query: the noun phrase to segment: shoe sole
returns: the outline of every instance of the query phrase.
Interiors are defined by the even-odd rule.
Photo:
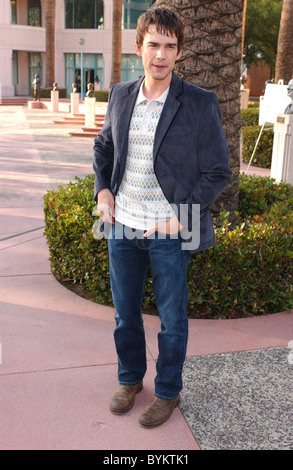
[[[118,409],[113,409],[115,408],[110,407],[110,411],[114,414],[117,415],[121,415],[129,411],[133,406],[134,405],[135,399],[136,394],[140,393],[143,389],[143,384],[140,384],[137,389],[133,399],[128,408],[122,411]]]
[[[179,406],[180,401],[180,397],[178,397],[178,399],[175,403],[171,411],[167,417],[163,420],[157,423],[151,425],[147,425],[142,423],[139,422],[141,421],[138,421],[140,426],[146,429],[151,429],[156,427],[166,422],[171,416],[175,408]]]

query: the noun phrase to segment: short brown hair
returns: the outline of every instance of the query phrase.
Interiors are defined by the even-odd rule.
[[[156,25],[157,32],[161,34],[171,35],[175,35],[178,41],[178,53],[182,48],[184,39],[183,24],[177,15],[172,11],[168,9],[164,8],[156,7],[152,7],[142,14],[139,18],[137,23],[136,34],[136,42],[139,48],[142,46],[145,35],[148,31],[149,26],[152,24]]]

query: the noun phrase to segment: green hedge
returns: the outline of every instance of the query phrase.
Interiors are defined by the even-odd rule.
[[[242,127],[244,127],[258,125],[259,119],[259,109],[257,108],[249,108],[241,110],[241,123]]]
[[[95,220],[91,215],[94,207],[93,196],[93,177],[90,176],[84,179],[76,178],[75,182],[70,183],[67,187],[60,186],[59,190],[48,192],[44,197],[45,203],[44,207],[46,228],[45,233],[49,247],[51,268],[53,272],[59,280],[66,281],[70,280],[77,284],[82,284],[85,289],[91,292],[96,301],[103,303],[111,303],[108,269],[108,257],[107,244],[104,239],[97,241],[93,238],[92,231],[93,224]]]
[[[199,254],[195,262],[191,264],[189,279],[191,316],[211,318],[235,318],[263,314],[274,313],[293,307],[293,297],[292,260],[293,256],[292,235],[293,216],[287,219],[284,206],[282,216],[277,208],[265,219],[260,217],[249,223],[242,224],[232,231],[222,229],[222,233],[217,234],[217,245],[210,250]]]
[[[210,249],[191,257],[188,273],[189,295],[188,314],[190,318],[234,318],[273,313],[293,308],[293,275],[292,271],[293,245],[292,231],[293,223],[293,187],[284,183],[279,185],[269,178],[259,178],[242,175],[240,181],[239,225],[232,230],[229,226],[227,214],[222,214],[222,226],[216,229],[217,244]],[[78,178],[67,186],[54,191],[50,191],[44,196],[45,232],[50,253],[51,268],[57,279],[79,288],[81,294],[99,303],[112,305],[110,288],[107,243],[105,239],[96,240],[93,236],[93,224],[99,219],[93,215],[95,207],[93,199],[93,175],[82,179]],[[156,314],[151,275],[147,278],[144,312]]]
[[[259,101],[249,101],[248,104],[248,108],[259,108],[260,106],[260,105]]]
[[[245,163],[249,162],[259,135],[261,128],[258,124],[259,120],[259,103],[251,103],[250,108],[241,110],[242,137],[243,141],[242,150],[242,158]],[[273,140],[274,134],[273,129],[267,129],[265,128],[262,134],[251,165],[263,168],[270,168],[271,164],[273,145]]]
[[[103,102],[107,102],[109,97],[109,91],[105,90],[94,91],[96,101]],[[51,94],[52,88],[41,88],[40,91],[40,95],[41,99],[44,98],[51,98]],[[66,88],[56,88],[59,92],[59,98],[67,98],[67,92]],[[32,98],[34,95],[34,91],[32,87],[31,89],[31,94]]]
[[[40,98],[43,99],[51,98],[51,94],[52,88],[41,88],[40,91]],[[57,88],[57,89],[59,92],[59,98],[66,98],[67,96],[67,92],[66,88]],[[31,96],[34,97],[34,91],[32,86],[31,91]]]
[[[271,164],[273,145],[274,133],[273,129],[269,128],[265,128],[262,133],[255,153],[251,164],[258,167],[265,168],[270,168]],[[255,147],[256,142],[258,138],[261,128],[261,126],[250,126],[242,128],[242,158],[245,163],[249,162]]]
[[[95,91],[94,94],[97,102],[108,102],[109,95],[109,91],[105,90],[97,90],[99,91]]]
[[[292,185],[284,183],[276,184],[275,180],[269,177],[252,177],[242,174],[240,178],[239,187],[239,214],[242,219],[250,218],[252,217],[261,215],[269,212],[271,207],[276,204],[287,204],[289,215],[293,209],[293,189]]]

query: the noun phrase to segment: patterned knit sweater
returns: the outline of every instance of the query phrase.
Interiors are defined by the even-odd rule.
[[[164,195],[154,172],[153,161],[153,148],[155,132],[163,107],[166,95],[160,99],[149,101],[142,96],[142,100],[138,100],[133,112],[129,130],[128,151],[126,167],[118,193],[115,200],[115,212],[117,221],[127,226],[138,229],[146,230],[156,223],[167,220],[175,214]]]

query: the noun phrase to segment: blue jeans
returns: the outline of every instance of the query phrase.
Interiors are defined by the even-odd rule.
[[[157,233],[154,238],[144,239],[141,231],[141,236],[125,237],[117,239],[117,225],[119,229],[119,238],[124,227],[116,222],[116,239],[114,225],[112,235],[108,242],[110,265],[110,277],[113,301],[116,309],[114,338],[118,357],[118,380],[121,385],[135,385],[143,379],[146,371],[146,349],[145,336],[142,315],[142,306],[144,295],[144,288],[149,266],[151,267],[156,304],[161,322],[161,330],[158,336],[159,353],[156,365],[157,374],[155,380],[155,397],[169,400],[175,398],[182,388],[182,371],[185,358],[188,336],[188,320],[186,312],[188,297],[188,290],[186,274],[190,254],[181,248],[182,241],[179,235],[176,239],[169,237],[161,240]]]

